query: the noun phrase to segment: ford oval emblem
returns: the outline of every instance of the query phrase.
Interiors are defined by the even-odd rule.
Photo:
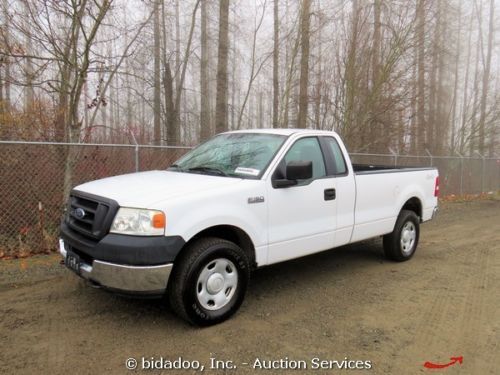
[[[81,219],[83,219],[85,217],[86,213],[83,208],[78,208],[74,210],[74,214],[76,218]]]

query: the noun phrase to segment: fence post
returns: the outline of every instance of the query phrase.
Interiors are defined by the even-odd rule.
[[[395,152],[394,151],[391,147],[388,147],[389,152],[393,155],[394,159],[394,165],[396,168],[397,164],[397,153]]]
[[[482,192],[485,193],[485,176],[486,172],[485,167],[485,158],[483,155],[482,160]]]
[[[135,172],[139,172],[139,147],[136,143],[135,148]]]
[[[135,136],[133,132],[129,126],[128,130],[131,135],[135,145],[135,172],[138,172],[139,170],[139,146]]]
[[[463,195],[463,162],[464,156],[457,152],[457,153],[460,157],[460,163],[461,167],[460,174],[460,195]]]
[[[480,156],[482,160],[481,177],[481,193],[484,193],[485,191],[484,186],[485,168],[485,159],[484,155],[477,151],[475,152]]]
[[[430,165],[432,168],[433,164],[433,156],[429,151],[428,149],[425,149],[425,152],[429,155],[430,159]]]

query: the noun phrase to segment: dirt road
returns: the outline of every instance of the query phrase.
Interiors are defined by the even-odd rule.
[[[311,359],[371,361],[371,370],[351,371],[347,373],[402,374],[437,373],[500,374],[499,352],[500,332],[500,200],[442,204],[439,218],[422,226],[421,241],[415,257],[409,262],[397,264],[383,259],[380,240],[369,241],[259,270],[254,274],[247,298],[238,314],[229,321],[214,327],[200,329],[191,327],[174,317],[160,301],[126,299],[93,289],[59,264],[56,256],[35,257],[28,260],[0,261],[0,373],[53,374],[126,373],[125,360],[131,357],[141,361],[141,357],[163,359],[165,365],[179,357],[205,365],[205,373],[216,373],[210,367],[210,357],[233,362],[237,369],[225,373],[259,373],[252,369],[256,359],[279,361],[293,367],[292,361],[305,360],[310,373],[338,373],[338,369],[318,371],[311,370]],[[456,363],[445,370],[428,370],[422,366],[427,361],[444,365],[457,356],[463,356],[463,364]],[[302,373],[306,371],[285,369],[278,373]],[[167,370],[163,373],[179,373]]]

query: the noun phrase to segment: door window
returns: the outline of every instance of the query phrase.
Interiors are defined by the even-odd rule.
[[[286,165],[291,161],[312,161],[313,175],[312,180],[326,176],[326,170],[323,156],[317,137],[308,137],[306,138],[302,138],[296,141],[288,151],[285,156],[281,166],[282,168],[286,168]],[[305,184],[311,181],[309,180],[300,180],[298,184]]]

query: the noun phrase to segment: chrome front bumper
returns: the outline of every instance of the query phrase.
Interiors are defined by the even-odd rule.
[[[95,286],[130,294],[163,294],[166,289],[168,281],[173,265],[172,263],[162,265],[150,266],[133,266],[116,264],[97,260],[93,260],[91,265],[80,260],[80,272],[79,276],[89,281]],[[64,242],[61,238],[59,241],[59,252],[65,260],[67,253]]]

